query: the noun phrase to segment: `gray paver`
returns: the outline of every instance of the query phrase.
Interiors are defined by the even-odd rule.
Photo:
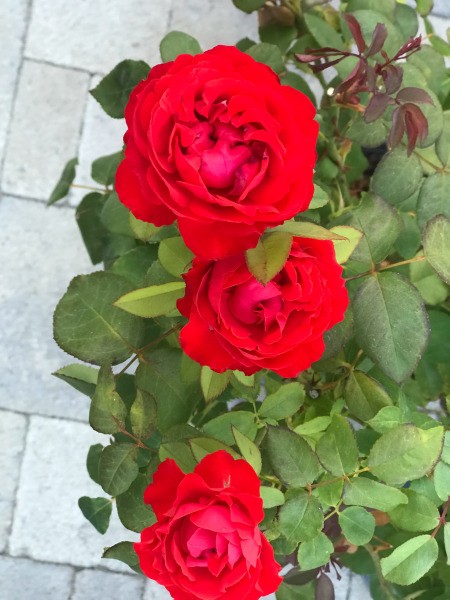
[[[158,60],[158,45],[166,30],[171,5],[171,1],[147,2],[140,0],[97,0],[93,2],[67,2],[67,0],[34,0],[31,20],[26,48],[26,56],[67,66],[81,68],[93,72],[106,73],[124,58],[148,60],[151,64]],[[183,12],[184,7],[177,10]]]
[[[18,92],[11,123],[11,131],[6,149],[2,188],[4,192],[43,200],[47,199],[59,176],[65,162],[77,154],[78,141],[89,78],[88,74],[30,61],[25,61],[22,69]]]
[[[197,38],[205,50],[217,44],[234,44],[243,37],[249,37],[257,42],[257,19],[255,13],[248,15],[235,8],[230,0],[190,0],[177,7],[174,7],[173,14],[169,24],[169,29],[183,31]]]
[[[28,559],[0,556],[0,599],[5,600],[67,600],[70,594],[73,571],[70,567],[34,562]]]
[[[27,422],[24,416],[9,412],[4,411],[0,411],[0,471],[1,475],[0,498],[0,552],[4,552],[7,546],[8,537],[11,526],[15,495],[17,487],[21,460],[24,447],[25,435]]]
[[[123,136],[126,129],[126,125],[124,119],[113,119],[104,112],[97,101],[89,94],[86,107],[86,111],[81,138],[79,150],[79,164],[77,168],[76,183],[84,185],[98,186],[90,177],[91,165],[92,161],[98,157],[120,151],[123,144]],[[71,205],[76,205],[88,191],[86,190],[72,189],[69,200]],[[99,76],[94,76],[90,83],[90,89],[94,89],[101,79]]]
[[[1,264],[0,311],[2,322],[0,329],[0,346],[4,349],[0,354],[0,408],[12,409],[25,412],[64,416],[82,420],[87,420],[88,399],[51,375],[53,371],[76,360],[59,350],[52,338],[52,314],[57,302],[65,291],[71,278],[79,273],[89,272],[92,268],[78,232],[73,210],[68,208],[47,208],[41,203],[5,197],[0,202],[0,222],[4,224],[0,237],[0,246],[6,250]]]
[[[85,569],[78,572],[75,578],[74,593],[71,600],[98,600],[102,598],[110,600],[123,600],[124,598],[137,599],[141,597],[145,580],[141,577],[108,572],[97,570]]]
[[[100,566],[115,571],[130,572],[129,568],[118,561],[101,559],[103,548],[124,540],[136,541],[138,535],[124,529],[114,513],[108,531],[104,536],[100,535],[84,517],[78,507],[78,497],[83,496],[98,497],[106,495],[100,487],[90,480],[86,470],[85,459],[89,446],[95,443],[107,441],[107,437],[94,432],[89,426],[82,423],[39,417],[31,417],[23,462],[12,531],[10,541],[10,553],[14,556],[27,556],[37,560],[50,561],[84,567]]]
[[[27,5],[27,0],[3,0],[0,4],[0,38],[2,41],[2,51],[0,54],[0,71],[1,75],[0,96],[0,163],[1,163],[11,110],[13,97],[21,59],[21,53],[23,41],[23,37],[26,27]]]
[[[159,585],[155,581],[147,580],[143,597],[143,600],[170,600],[171,598],[170,594],[168,593],[166,589]]]

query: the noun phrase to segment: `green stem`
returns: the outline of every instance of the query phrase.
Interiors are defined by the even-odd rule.
[[[374,273],[383,271],[389,269],[424,260],[425,256],[421,255],[413,258],[394,263],[388,265],[380,268],[377,270],[375,269],[367,271],[351,277],[347,278],[346,281],[350,281],[369,275],[373,275]]]
[[[378,555],[369,544],[365,544],[364,547],[367,551],[371,557],[374,564],[375,570],[380,583],[380,586],[385,595],[388,600],[395,600],[395,598],[390,590],[388,583],[385,579],[382,572],[381,566],[380,559]]]

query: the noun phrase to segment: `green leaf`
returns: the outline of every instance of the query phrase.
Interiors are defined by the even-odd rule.
[[[443,529],[444,531],[444,539],[445,551],[447,558],[447,565],[450,565],[450,522],[448,522],[444,525]]]
[[[106,239],[108,234],[101,220],[101,215],[105,201],[105,196],[94,192],[85,196],[77,207],[76,212],[76,221],[80,231],[83,241],[92,263],[97,264],[102,261],[107,241]]]
[[[316,455],[305,440],[295,433],[287,429],[280,427],[269,427],[266,438],[269,458],[274,471],[282,482],[291,487],[303,487],[312,482],[320,475],[322,469]]]
[[[47,202],[47,206],[51,205],[67,196],[70,190],[71,185],[75,179],[76,173],[76,167],[78,164],[78,159],[75,157],[68,161],[64,167],[63,171],[60,178],[52,192]]]
[[[195,385],[184,383],[181,379],[181,353],[177,349],[162,348],[151,353],[149,362],[140,364],[136,372],[136,386],[154,397],[157,403],[157,413],[158,429],[164,431],[176,424],[187,422],[191,415],[193,408],[199,399],[200,391]]]
[[[279,512],[279,524],[280,532],[289,540],[297,542],[304,542],[312,539],[317,536],[323,526],[323,514],[318,501],[314,496],[310,496],[305,492],[299,493],[295,497],[287,501],[281,508]]]
[[[194,55],[199,54],[202,52],[200,45],[196,39],[188,34],[178,31],[171,31],[164,37],[160,43],[160,52],[163,62],[167,62],[175,60],[179,55],[184,54]]]
[[[230,373],[227,371],[223,373],[218,373],[214,371],[207,366],[202,366],[200,374],[200,383],[204,398],[207,402],[219,396],[227,387],[230,380]]]
[[[96,444],[90,446],[87,456],[86,463],[87,470],[90,477],[94,482],[100,484],[99,475],[99,463],[102,451],[103,451],[103,444]]]
[[[419,158],[414,154],[407,156],[406,150],[400,149],[394,149],[386,154],[379,163],[374,173],[372,180],[372,189],[374,193],[380,196],[389,203],[396,205],[412,195],[422,182],[422,168]]]
[[[118,560],[126,564],[134,571],[138,573],[142,573],[139,564],[139,560],[137,555],[134,550],[133,543],[134,542],[125,541],[117,543],[113,546],[106,548],[103,553],[102,558]]]
[[[132,405],[130,411],[130,420],[133,432],[135,436],[142,440],[147,438],[156,430],[157,416],[157,405],[154,397],[151,395],[139,389],[137,391],[135,400]]]
[[[133,233],[129,223],[129,210],[119,199],[117,193],[113,192],[108,194],[100,215],[101,221],[103,225],[109,232],[122,235],[133,237]]]
[[[105,447],[102,453],[99,464],[99,477],[100,483],[104,490],[112,496],[116,496],[126,491],[137,476],[139,471],[136,459],[136,454],[137,450],[135,444],[122,443],[124,444],[115,444]]]
[[[259,62],[265,64],[278,74],[285,70],[285,67],[282,53],[278,46],[266,43],[257,43],[249,48],[246,53]]]
[[[425,179],[420,191],[417,206],[417,220],[420,228],[422,229],[426,226],[427,222],[437,215],[441,215],[450,219],[450,175],[446,173],[434,173]]]
[[[200,437],[196,438],[189,439],[189,445],[194,456],[199,463],[205,456],[218,450],[224,450],[231,454],[234,458],[239,459],[240,457],[231,447],[218,440],[212,438],[204,437]]]
[[[436,540],[429,535],[426,534],[412,538],[398,547],[387,557],[381,559],[381,567],[383,575],[388,581],[401,585],[410,585],[414,583],[429,571],[436,561],[438,557],[439,548]]]
[[[342,38],[326,21],[309,13],[305,13],[304,17],[306,25],[309,31],[321,47],[329,46],[339,49],[344,49],[344,44]]]
[[[441,281],[427,260],[421,260],[416,262],[412,262],[409,266],[411,281],[419,291],[425,303],[432,306],[444,302],[448,294],[447,286]],[[435,245],[434,240],[430,240],[433,249],[429,248],[430,253],[435,252],[433,256],[436,260],[436,267],[445,263],[445,255],[437,253],[438,247],[444,240],[437,240]],[[442,251],[448,253],[447,246]],[[449,255],[449,274],[450,272],[450,253]],[[436,217],[440,219],[445,217]],[[450,220],[448,222],[450,227]]]
[[[78,276],[73,279],[67,291],[57,305],[54,316],[54,337],[59,346],[65,351],[82,360],[96,364],[119,363],[127,359],[135,349],[140,347],[143,339],[142,320],[132,315],[127,315],[112,304],[118,297],[129,291],[131,286],[127,280],[109,272],[96,272],[91,274]]]
[[[416,0],[417,10],[422,17],[424,17],[428,15],[431,11],[433,7],[434,1],[435,0]]]
[[[450,284],[450,250],[449,246],[450,234],[450,219],[440,215],[430,220],[426,225],[423,236],[423,243],[425,255],[428,261],[442,279],[448,284]]]
[[[280,83],[291,87],[301,92],[307,96],[316,107],[317,104],[317,100],[309,85],[303,77],[296,73],[285,71],[280,77]],[[325,205],[329,201],[328,196],[324,202],[324,200],[315,194],[309,206],[309,209],[315,209]]]
[[[192,261],[194,256],[192,252],[187,248],[181,236],[163,239],[159,245],[158,254],[159,261],[167,272],[176,277],[180,277],[185,272]]]
[[[232,0],[234,5],[239,9],[247,13],[250,13],[261,8],[265,4],[265,0]]]
[[[402,4],[397,4],[395,10],[395,23],[398,28],[402,33],[405,39],[416,36],[419,26],[418,17],[416,11],[412,7]]]
[[[145,242],[149,241],[160,229],[153,224],[145,222],[138,219],[130,212],[129,215],[129,222],[130,228],[135,238]]]
[[[84,516],[95,528],[99,533],[104,534],[108,530],[112,509],[112,503],[110,499],[100,497],[94,498],[84,496],[79,499],[78,504],[80,509]]]
[[[317,536],[308,541],[301,543],[298,553],[298,560],[302,571],[315,569],[328,563],[330,557],[334,550],[334,546],[327,536],[321,531]]]
[[[322,437],[318,440],[315,450],[321,464],[330,472],[334,475],[339,476],[352,473],[358,468],[358,450],[353,431],[346,418],[340,415],[333,415],[330,425]]]
[[[128,251],[117,258],[112,265],[110,269],[111,271],[128,279],[133,286],[139,288],[148,283],[148,271],[156,258],[157,245],[151,245],[147,244],[138,246]]]
[[[232,411],[214,418],[209,421],[203,426],[203,430],[207,435],[222,441],[228,445],[232,446],[235,442],[232,430],[233,426],[252,440],[254,440],[257,432],[257,428],[254,416],[252,413],[245,411]]]
[[[387,137],[386,127],[382,119],[378,119],[375,121],[367,124],[362,116],[358,116],[346,132],[345,135],[350,140],[369,148],[375,148],[384,143]]]
[[[53,373],[54,376],[64,381],[80,392],[90,397],[94,394],[98,376],[98,370],[83,364],[78,363],[74,363],[64,367]]]
[[[360,263],[362,270],[367,270],[374,264],[381,262],[389,253],[401,230],[401,220],[396,210],[380,198],[366,193],[357,207],[350,212],[346,213],[336,221],[340,224],[349,225],[364,233],[364,235],[352,253],[351,260]]]
[[[148,485],[145,475],[140,474],[133,482],[128,490],[116,497],[116,504],[118,513],[120,520],[125,527],[130,530],[139,533],[145,528],[150,526],[156,522],[156,518],[150,506],[144,503],[144,492]]]
[[[441,459],[450,466],[450,431],[446,431],[444,437],[444,444],[442,450]]]
[[[93,180],[103,185],[108,186],[114,184],[117,169],[124,156],[123,152],[121,151],[113,154],[100,157],[93,161],[91,168],[91,175]]]
[[[176,302],[184,295],[185,287],[184,281],[175,281],[138,289],[121,296],[114,302],[115,306],[131,314],[147,318],[152,318],[170,313],[176,308]]]
[[[307,221],[292,221],[287,221],[283,224],[273,229],[272,231],[288,233],[294,236],[313,239],[328,240],[346,240],[346,237],[325,228],[315,223]]]
[[[289,255],[292,244],[292,235],[282,232],[277,231],[268,234],[260,239],[256,247],[246,251],[246,260],[248,268],[257,280],[264,284],[268,283],[273,277],[281,271]]]
[[[435,150],[436,148],[436,153],[443,166],[447,166],[450,160],[450,111],[446,111],[444,114],[444,118],[443,129],[436,143]]]
[[[436,492],[439,497],[442,501],[446,501],[450,496],[450,465],[449,465],[442,461],[439,461],[434,470],[434,484]]]
[[[312,419],[304,423],[297,426],[294,430],[297,434],[302,435],[311,435],[325,431],[331,422],[331,417],[327,416],[320,416]]]
[[[90,93],[99,103],[105,112],[110,116],[114,118],[123,118],[125,107],[128,101],[130,94],[137,84],[148,76],[150,68],[144,61],[124,60],[117,65],[109,74],[104,77],[101,81]]]
[[[350,543],[358,546],[366,544],[372,539],[375,528],[375,520],[372,514],[367,511],[363,508],[358,506],[352,506],[339,513],[339,524],[345,537]]]
[[[390,511],[389,512],[390,519],[394,526],[407,531],[419,532],[432,530],[438,525],[439,517],[439,511],[433,502],[426,496],[411,490],[407,489],[402,491],[408,496],[408,504],[400,505]]]
[[[383,408],[392,405],[392,401],[385,390],[376,380],[362,372],[356,370],[350,374],[345,387],[345,399],[348,407],[352,414],[363,421],[370,421]]]
[[[426,430],[422,430],[413,425],[404,424],[388,431],[381,436],[373,445],[368,458],[368,465],[375,476],[388,484],[401,485],[410,480],[419,478],[431,471],[438,459],[442,448],[444,431],[442,425]]]
[[[384,433],[397,426],[402,422],[402,413],[401,409],[397,406],[385,406],[379,410],[375,416],[366,422],[375,430],[380,433]]]
[[[353,335],[353,314],[351,308],[348,307],[344,316],[344,320],[337,324],[329,330],[324,333],[325,350],[322,356],[322,360],[327,360],[336,357],[345,345]]]
[[[347,4],[347,10],[352,12],[358,10],[374,10],[385,15],[390,19],[393,20],[396,7],[396,3],[395,0],[349,0]]]
[[[261,454],[258,447],[255,443],[233,426],[232,427],[233,435],[240,452],[245,460],[249,463],[259,476],[262,466],[262,461]]]
[[[98,383],[91,401],[89,416],[89,422],[92,428],[98,432],[111,434],[116,433],[125,428],[125,421],[127,414],[127,409],[120,396],[116,391],[114,375],[109,365],[101,366],[98,376]]]
[[[260,494],[263,501],[263,507],[265,510],[279,506],[283,505],[285,502],[285,498],[283,493],[278,489],[273,487],[261,486],[260,490]]]
[[[353,303],[354,324],[357,341],[366,354],[376,362],[384,372],[399,384],[414,371],[426,346],[428,335],[428,322],[423,302],[416,288],[395,273],[381,273],[369,278],[359,287]]]
[[[167,442],[160,445],[159,452],[159,457],[161,462],[168,458],[173,459],[182,470],[186,473],[192,472],[196,465],[196,461],[187,443],[179,441],[174,441],[172,442]]]
[[[348,239],[340,240],[333,240],[336,258],[336,261],[340,264],[344,264],[350,257],[362,239],[364,234],[359,230],[353,227],[343,225],[332,227],[330,231]]]
[[[296,413],[303,404],[305,396],[304,389],[298,382],[292,382],[283,385],[274,393],[267,396],[262,403],[258,411],[259,416],[263,419],[271,419],[280,420],[288,417]]]
[[[408,500],[407,496],[401,491],[368,478],[364,477],[353,478],[344,484],[344,493],[343,498],[346,505],[353,505],[373,508],[382,511],[389,511],[401,504],[406,504]]]
[[[343,479],[337,479],[330,475],[331,474],[327,474],[321,478],[320,483],[327,484],[319,487],[315,490],[315,493],[323,505],[330,506],[336,507],[341,501],[344,483]]]
[[[316,183],[314,185],[314,193],[313,197],[309,206],[309,210],[320,208],[328,204],[330,199],[328,194]]]

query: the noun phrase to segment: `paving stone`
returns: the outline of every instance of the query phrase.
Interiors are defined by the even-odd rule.
[[[166,589],[159,585],[155,581],[147,580],[143,597],[143,600],[170,600],[171,598],[170,594],[168,593]]]
[[[92,181],[90,174],[92,161],[98,157],[114,153],[120,150],[123,144],[123,136],[126,129],[126,125],[124,119],[113,119],[104,112],[97,101],[89,94],[86,107],[86,111],[81,138],[78,157],[79,163],[77,168],[76,181],[78,184],[95,186],[99,185]],[[81,199],[87,192],[86,190],[72,189],[69,200],[71,205],[77,205]],[[101,79],[99,76],[94,76],[91,81],[89,88],[94,89]]]
[[[52,314],[56,304],[65,291],[70,281],[76,274],[89,272],[92,268],[80,237],[72,209],[66,208],[46,207],[43,203],[4,197],[0,202],[0,221],[3,225],[0,244],[5,251],[0,270],[0,345],[4,350],[0,355],[0,408],[13,409],[24,412],[63,416],[83,420],[87,420],[88,408],[88,399],[51,375],[57,369],[76,360],[59,349],[52,338]]]
[[[256,41],[258,40],[257,19],[255,13],[248,15],[237,9],[233,6],[230,0],[188,0],[182,3],[174,3],[172,17],[169,23],[169,30],[178,30],[183,31],[197,38],[203,48],[207,49],[218,44],[234,44],[243,37],[248,37]]]
[[[87,424],[31,416],[22,468],[10,544],[10,554],[30,557],[36,560],[49,561],[84,567],[100,566],[115,571],[130,572],[129,568],[118,561],[101,559],[103,548],[124,540],[136,541],[138,535],[124,529],[114,512],[109,530],[102,537],[84,517],[78,507],[79,496],[105,497],[103,490],[88,477],[85,464],[86,454],[91,444],[107,441],[107,436],[96,433]]]
[[[151,64],[158,60],[158,45],[166,30],[171,2],[167,1],[117,0],[106,0],[67,2],[67,0],[34,0],[30,25],[26,48],[26,56],[63,65],[85,69],[92,72],[107,73],[119,62],[126,58],[147,60]]]
[[[89,76],[85,73],[25,60],[22,71],[11,124],[11,131],[6,150],[2,187],[4,192],[39,199],[46,200],[60,175],[65,162],[77,154],[79,135],[89,80]]]
[[[28,559],[0,556],[0,599],[5,600],[67,600],[70,594],[73,571],[70,567],[34,562]]]
[[[2,51],[0,54],[0,70],[2,81],[0,88],[0,160],[3,155],[5,142],[19,67],[21,60],[21,54],[23,43],[23,38],[26,27],[27,5],[27,0],[3,0],[0,4],[0,38],[2,41]]]
[[[139,576],[132,576],[107,572],[99,570],[86,569],[79,571],[76,575],[74,589],[74,593],[71,600],[98,600],[102,598],[109,600],[123,600],[124,598],[137,599],[141,597],[145,581],[143,577]]]
[[[0,553],[6,550],[9,533],[10,531],[21,460],[24,447],[25,435],[27,422],[25,417],[21,415],[4,411],[0,411],[0,471],[1,475],[0,498]]]

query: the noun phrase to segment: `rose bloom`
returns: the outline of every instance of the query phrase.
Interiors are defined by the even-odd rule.
[[[180,333],[180,343],[185,353],[202,365],[207,365],[217,372],[238,369],[249,375],[261,369],[269,369],[284,377],[295,377],[322,356],[325,347],[323,339],[324,332],[343,319],[348,303],[348,296],[342,276],[342,268],[336,261],[332,242],[294,237],[289,256],[282,270],[265,286],[257,281],[247,267],[244,254],[213,261],[195,258],[191,269],[184,277],[186,284],[185,296],[177,302],[178,310],[190,320]]]
[[[170,224],[177,218],[180,231],[188,247],[197,255],[207,258],[216,258],[242,251],[256,245],[262,232],[307,209],[313,194],[313,169],[316,157],[315,149],[318,127],[314,120],[315,110],[308,97],[288,86],[281,85],[277,76],[272,70],[234,47],[219,46],[196,56],[180,55],[175,61],[153,67],[147,79],[139,84],[131,94],[125,113],[128,129],[125,135],[125,158],[118,168],[116,179],[116,189],[120,199],[138,219],[160,226]]]
[[[278,573],[281,567],[274,559],[273,549],[257,526],[264,516],[260,494],[260,481],[252,467],[245,460],[234,460],[226,451],[218,451],[204,457],[191,474],[184,474],[171,458],[160,464],[144,494],[145,503],[151,504],[157,518],[156,524],[143,530],[140,543],[133,544],[144,574],[166,587],[175,600],[226,600],[255,600],[276,590],[282,581]]]

